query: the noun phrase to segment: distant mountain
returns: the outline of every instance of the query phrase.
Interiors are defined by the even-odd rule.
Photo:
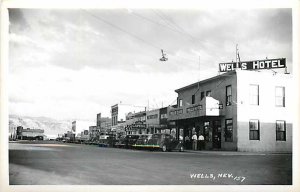
[[[62,134],[67,132],[71,130],[72,124],[72,120],[56,120],[51,118],[45,117],[31,117],[25,116],[9,115],[9,132],[11,133],[17,126],[21,126],[26,129],[26,128],[43,129],[46,136],[57,136],[58,134]]]

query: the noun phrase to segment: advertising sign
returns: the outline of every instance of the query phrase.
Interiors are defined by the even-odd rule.
[[[283,58],[279,59],[271,59],[261,60],[249,61],[239,62],[221,63],[219,65],[219,71],[222,72],[226,72],[234,70],[238,68],[242,70],[253,70],[268,69],[285,68],[286,66],[286,58]]]
[[[141,121],[136,121],[133,125],[132,123],[132,128],[137,129],[141,128],[144,129],[146,128],[146,124],[145,124]]]
[[[72,132],[76,132],[76,121],[73,121],[72,124]]]

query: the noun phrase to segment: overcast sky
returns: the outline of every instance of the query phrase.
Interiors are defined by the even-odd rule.
[[[110,116],[110,107],[119,102],[140,106],[148,106],[154,108],[174,104],[176,100],[175,89],[218,74],[218,63],[235,61],[235,48],[238,43],[240,56],[242,61],[270,58],[287,58],[288,69],[292,73],[292,9],[226,10],[170,10],[138,9],[75,10],[15,9],[9,9],[10,32],[9,57],[9,114],[36,116],[45,116],[60,119],[95,119],[97,113],[101,112],[103,116]],[[164,50],[169,60],[165,62],[158,61],[162,54],[160,48]]]

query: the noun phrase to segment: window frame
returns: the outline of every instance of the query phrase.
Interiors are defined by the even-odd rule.
[[[275,126],[276,132],[276,141],[281,141],[286,141],[286,121],[284,120],[276,120],[276,128]],[[283,122],[284,130],[284,131],[278,131],[278,122]],[[278,135],[280,135],[277,133],[282,133],[283,132],[284,133],[284,137],[283,140],[282,139],[278,139]]]
[[[205,92],[203,91],[202,91],[200,96],[200,100],[202,100],[205,96]]]
[[[233,86],[229,85],[227,86],[226,87],[226,106],[231,106],[232,104],[232,87]],[[228,89],[230,86],[230,92],[231,92],[229,96],[228,93]]]
[[[210,91],[212,90],[208,90],[208,92],[207,90],[205,96],[207,97],[211,97],[212,92]],[[209,96],[208,94],[209,92]]]
[[[203,124],[203,133],[204,131],[203,135],[206,142],[207,141],[208,143],[209,139],[209,133],[210,125],[210,121],[204,121]]]
[[[250,119],[249,122],[249,140],[256,140],[260,141],[260,121],[257,119]],[[257,130],[251,130],[251,124],[252,122],[256,122],[257,120]],[[253,132],[257,132],[257,138],[255,138],[255,135],[251,134]]]
[[[183,100],[182,99],[178,99],[178,107],[182,107],[183,105]]]
[[[255,105],[259,106],[260,102],[259,99],[260,101],[259,92],[259,85],[257,84],[251,84],[249,85],[250,89],[249,98],[250,96],[250,105]],[[254,86],[258,87],[257,88],[257,95],[252,94],[254,93],[252,93],[252,89],[251,88]],[[257,103],[253,103],[252,100],[252,98],[255,96],[257,97]]]
[[[283,86],[275,86],[275,106],[278,107],[285,107],[285,87]],[[283,94],[283,96],[277,96],[277,90],[276,92],[277,88],[282,88]],[[279,106],[277,103],[277,98],[282,98],[282,102]]]
[[[227,119],[225,119],[225,142],[233,142],[233,119],[231,118]],[[229,138],[227,137],[228,127],[231,126],[231,137]],[[231,121],[231,123],[227,123],[227,121]]]
[[[192,97],[192,104],[195,104],[195,94],[193,94]]]

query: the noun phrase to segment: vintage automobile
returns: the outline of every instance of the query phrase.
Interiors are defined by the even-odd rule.
[[[126,135],[126,136],[122,138],[122,136],[119,141],[119,142],[116,143],[115,146],[121,148],[132,148],[132,147],[136,142],[139,137],[139,135]]]
[[[148,144],[147,144],[150,139],[152,138],[152,134],[141,134],[135,143],[132,147],[136,149],[140,149],[147,148],[148,146]]]
[[[159,149],[163,151],[163,152],[175,150],[180,150],[178,151],[183,152],[184,150],[183,143],[172,136],[172,135],[164,133],[156,133],[158,134],[153,134],[151,138],[148,142],[147,145],[148,148],[153,150],[155,149]]]

